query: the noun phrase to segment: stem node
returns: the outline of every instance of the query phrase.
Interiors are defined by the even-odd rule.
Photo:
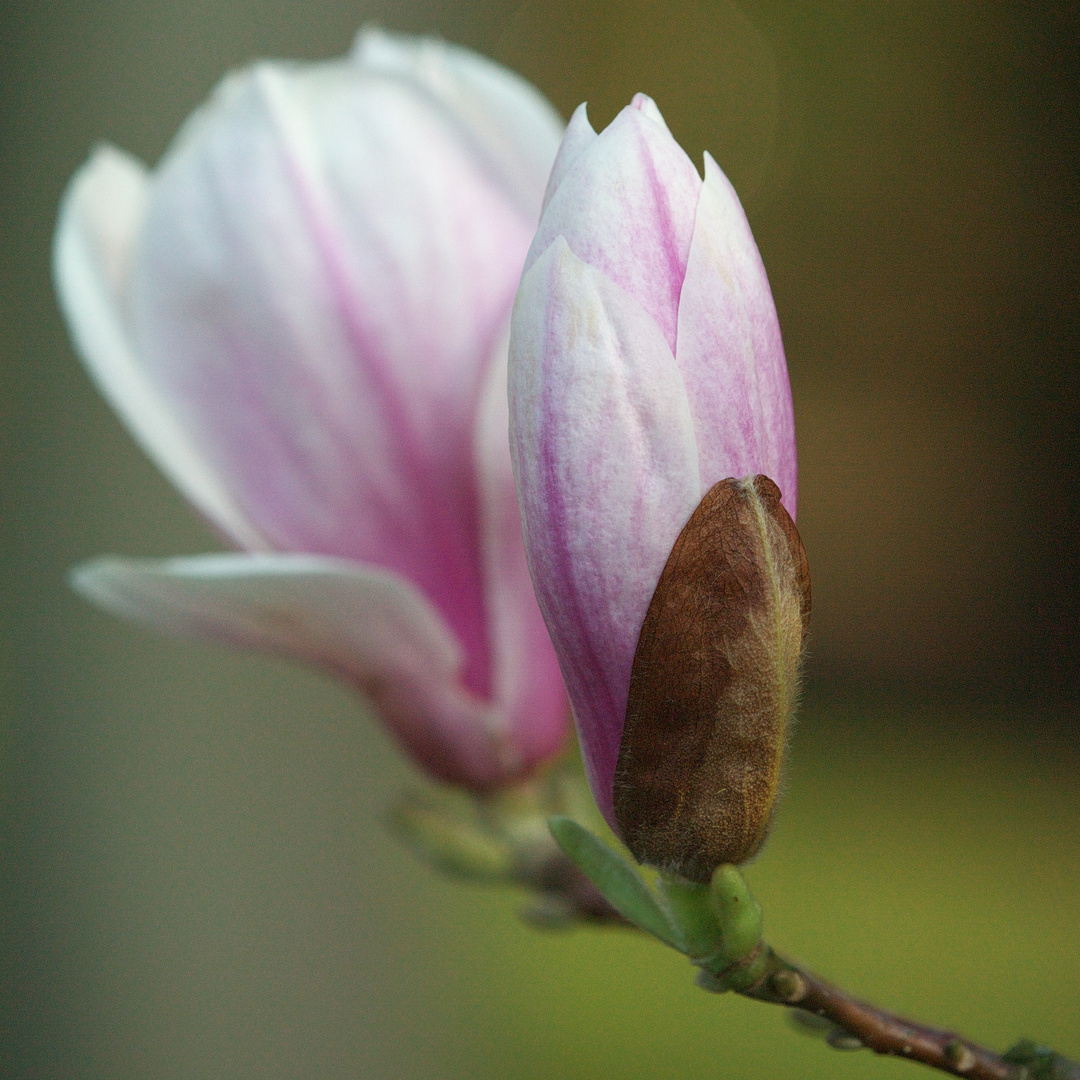
[[[970,1071],[975,1064],[975,1057],[971,1050],[959,1039],[955,1039],[948,1043],[944,1050],[945,1056],[957,1073],[964,1073]]]
[[[790,969],[782,969],[774,973],[770,981],[772,991],[782,1002],[793,1005],[803,1000],[806,996],[808,989],[806,982],[798,972]]]

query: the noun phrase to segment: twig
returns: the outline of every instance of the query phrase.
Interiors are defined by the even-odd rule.
[[[755,999],[805,1010],[828,1020],[853,1040],[879,1054],[905,1058],[969,1080],[1028,1080],[1029,1070],[953,1033],[913,1022],[861,1001],[775,953],[763,944],[769,955],[766,973],[751,986],[740,992]],[[833,1042],[841,1048],[857,1049],[856,1042]]]
[[[914,1022],[859,1000],[782,956],[764,944],[736,967],[759,969],[764,958],[766,971],[751,985],[737,992],[754,999],[807,1011],[828,1021],[837,1028],[829,1043],[839,1049],[867,1048],[879,1054],[908,1059],[969,1080],[1030,1080],[1030,1070],[951,1032]],[[549,889],[573,896],[579,920],[629,925],[611,906],[589,880],[567,861],[560,874],[551,866]],[[714,978],[702,971],[701,985],[708,989]]]

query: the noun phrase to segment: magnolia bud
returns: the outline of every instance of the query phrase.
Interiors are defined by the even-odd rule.
[[[707,881],[717,863],[744,861],[761,843],[773,801],[808,601],[805,566],[791,520],[796,510],[796,453],[792,404],[779,326],[763,264],[736,194],[708,154],[702,177],[672,137],[654,102],[640,94],[601,134],[594,132],[582,107],[574,115],[554,164],[541,221],[526,263],[513,313],[509,383],[511,444],[532,577],[573,705],[591,789],[606,820],[640,859]],[[761,474],[756,483],[728,479]]]
[[[667,869],[694,881],[707,882],[718,865],[743,863],[754,855],[765,839],[778,786],[786,729],[796,699],[799,661],[810,609],[810,582],[806,557],[795,525],[781,504],[779,488],[765,476],[726,480],[711,487],[678,537],[654,593],[643,624],[631,673],[629,699],[616,772],[615,811],[623,838],[639,861]]]

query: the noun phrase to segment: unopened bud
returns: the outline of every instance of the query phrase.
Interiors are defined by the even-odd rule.
[[[624,841],[638,860],[705,884],[719,865],[746,863],[765,841],[778,788],[787,726],[797,695],[799,663],[810,609],[810,582],[806,557],[796,527],[780,501],[781,491],[768,477],[721,480],[708,491],[674,544],[643,623],[632,669],[626,721],[620,745],[614,796],[615,812]]]

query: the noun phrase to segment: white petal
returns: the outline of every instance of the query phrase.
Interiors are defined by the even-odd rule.
[[[434,38],[393,35],[371,27],[361,30],[353,47],[353,57],[370,70],[406,78],[427,92],[445,108],[533,225],[538,220],[543,194],[564,126],[556,111],[534,87],[512,71],[469,50]]]
[[[151,459],[195,505],[242,546],[264,547],[261,536],[239,509],[186,430],[149,379],[130,339],[126,309],[128,277],[149,198],[149,182],[144,165],[113,147],[100,146],[74,176],[62,200],[54,243],[53,262],[57,293],[77,349],[95,383]]]
[[[524,276],[514,309],[510,358],[511,445],[523,514],[526,546],[539,602],[553,639],[574,708],[597,803],[612,823],[612,784],[627,701],[632,662],[642,621],[674,541],[700,500],[697,445],[682,379],[659,327],[632,297],[577,257],[560,237]]]
[[[372,700],[405,747],[433,773],[451,781],[485,788],[506,778],[498,731],[493,729],[490,707],[467,694],[461,687],[462,650],[442,618],[413,586],[394,574],[338,559],[301,555],[225,554],[166,560],[102,558],[75,569],[71,583],[81,594],[108,609],[166,630],[283,655],[322,666],[355,682]]]
[[[671,133],[654,99],[643,93],[637,93],[632,100],[630,107],[638,110],[659,125],[670,137]]]
[[[567,127],[551,170],[544,197],[544,210],[548,206],[555,193],[582,153],[589,148],[598,137],[588,118],[586,103],[582,103],[575,111]]]
[[[298,69],[264,62],[225,85],[162,159],[133,281],[132,326],[149,369],[275,550],[315,552],[388,567],[414,582],[440,610],[467,651],[467,685],[486,699],[489,689],[474,483],[473,436],[476,401],[492,345],[505,324],[532,230],[477,165],[435,103],[410,84],[343,61]]]
[[[689,158],[662,126],[637,104],[626,107],[593,141],[587,141],[587,132],[574,133],[583,143],[547,204],[525,262],[525,269],[561,235],[575,254],[632,296],[660,327],[671,351],[675,352],[678,306],[702,182]]]
[[[508,430],[507,371],[508,326],[492,357],[477,414],[476,453],[485,579],[485,600],[493,669],[493,697],[504,715],[509,742],[516,747],[525,768],[551,758],[565,741],[570,719],[569,705],[556,656],[535,596],[523,545],[521,518],[511,462]]]
[[[796,510],[796,455],[792,400],[778,321],[764,266],[737,196],[715,161],[705,154],[705,175],[679,308],[677,363],[684,379],[699,440],[702,494],[721,479],[765,473],[779,485],[787,511],[794,517]]]

